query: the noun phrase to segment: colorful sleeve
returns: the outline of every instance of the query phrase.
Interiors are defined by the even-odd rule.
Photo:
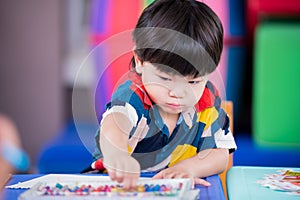
[[[146,118],[143,116],[147,114],[144,103],[142,100],[140,93],[139,95],[139,90],[133,89],[132,85],[133,85],[131,81],[127,81],[118,88],[113,95],[110,102],[106,106],[106,110],[103,115],[100,123],[100,127],[101,127],[104,119],[110,114],[115,113],[119,113],[123,114],[128,117],[130,124],[131,122],[132,129],[128,143],[128,151],[130,154],[135,147],[137,142],[141,140],[145,136],[144,132],[139,131],[143,125],[143,127],[147,126]],[[99,142],[100,128],[97,132],[95,137],[97,146],[94,156],[97,159],[103,156],[100,149]],[[141,130],[146,130],[145,128]]]
[[[197,121],[200,123],[205,125],[203,130],[198,130],[202,132],[201,137],[198,144],[198,151],[211,148],[224,148],[229,149],[229,152],[233,152],[237,148],[233,137],[232,133],[229,128],[230,122],[229,118],[227,114],[221,107],[221,100],[219,96],[217,91],[211,83],[209,83],[203,95],[204,98],[202,102],[202,109],[197,112],[198,117]]]
[[[142,98],[138,95],[138,91],[133,89],[133,83],[130,81],[126,81],[124,84],[120,85],[113,95],[110,102],[106,105],[106,110],[102,117],[102,120],[108,115],[116,112],[121,113],[128,117],[129,120],[133,127],[135,127],[143,114],[143,103]]]

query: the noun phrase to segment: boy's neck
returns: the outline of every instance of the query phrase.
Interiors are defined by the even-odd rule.
[[[179,113],[177,114],[173,114],[167,113],[163,111],[160,109],[158,109],[162,119],[164,123],[168,128],[169,132],[169,135],[170,137],[177,124],[177,122],[179,118],[180,114]]]

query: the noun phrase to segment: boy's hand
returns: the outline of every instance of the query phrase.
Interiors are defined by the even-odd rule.
[[[132,189],[136,187],[136,183],[138,180],[140,176],[140,166],[137,160],[136,160],[132,157],[128,155],[119,155],[114,158],[106,159],[104,159],[104,165],[110,177],[113,181],[117,181],[119,183],[123,183],[123,188],[126,189]]]
[[[180,170],[173,167],[171,167],[166,169],[165,169],[161,171],[154,176],[153,175],[153,179],[162,179],[179,178],[188,178],[192,179],[193,183],[193,185],[198,184],[200,184],[206,186],[210,186],[211,184],[203,179],[196,177],[193,176],[193,175],[186,171],[180,169]]]

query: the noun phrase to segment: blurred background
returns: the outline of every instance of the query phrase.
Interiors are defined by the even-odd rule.
[[[1,0],[0,8],[0,111],[13,119],[18,127],[23,145],[31,160],[31,171],[42,173],[75,173],[90,165],[93,136],[96,131],[95,116],[100,117],[115,85],[128,68],[131,55],[127,48],[119,52],[119,56],[113,57],[111,50],[97,47],[114,36],[133,29],[143,8],[153,1],[149,0],[54,0],[48,1],[28,0],[24,1],[10,0]],[[234,103],[234,133],[236,137],[238,148],[234,155],[234,165],[293,166],[300,166],[300,137],[296,134],[300,127],[298,122],[300,95],[299,86],[300,58],[300,1],[296,0],[281,1],[277,0],[203,0],[217,13],[222,20],[225,32],[224,41],[224,49],[218,71],[217,85],[224,89],[224,98]],[[76,123],[75,125],[72,106],[76,105]],[[130,40],[126,47],[131,45]]]

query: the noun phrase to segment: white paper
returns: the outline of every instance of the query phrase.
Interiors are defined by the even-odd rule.
[[[28,189],[32,187],[38,183],[41,182],[47,183],[53,185],[51,184],[61,183],[66,184],[71,183],[69,182],[76,183],[77,182],[81,184],[84,183],[92,183],[107,182],[111,182],[111,180],[108,176],[92,175],[81,175],[61,174],[49,174],[43,176],[26,181],[11,185],[5,187],[11,189]],[[139,178],[142,180],[151,179],[149,178],[141,177],[143,178]]]

